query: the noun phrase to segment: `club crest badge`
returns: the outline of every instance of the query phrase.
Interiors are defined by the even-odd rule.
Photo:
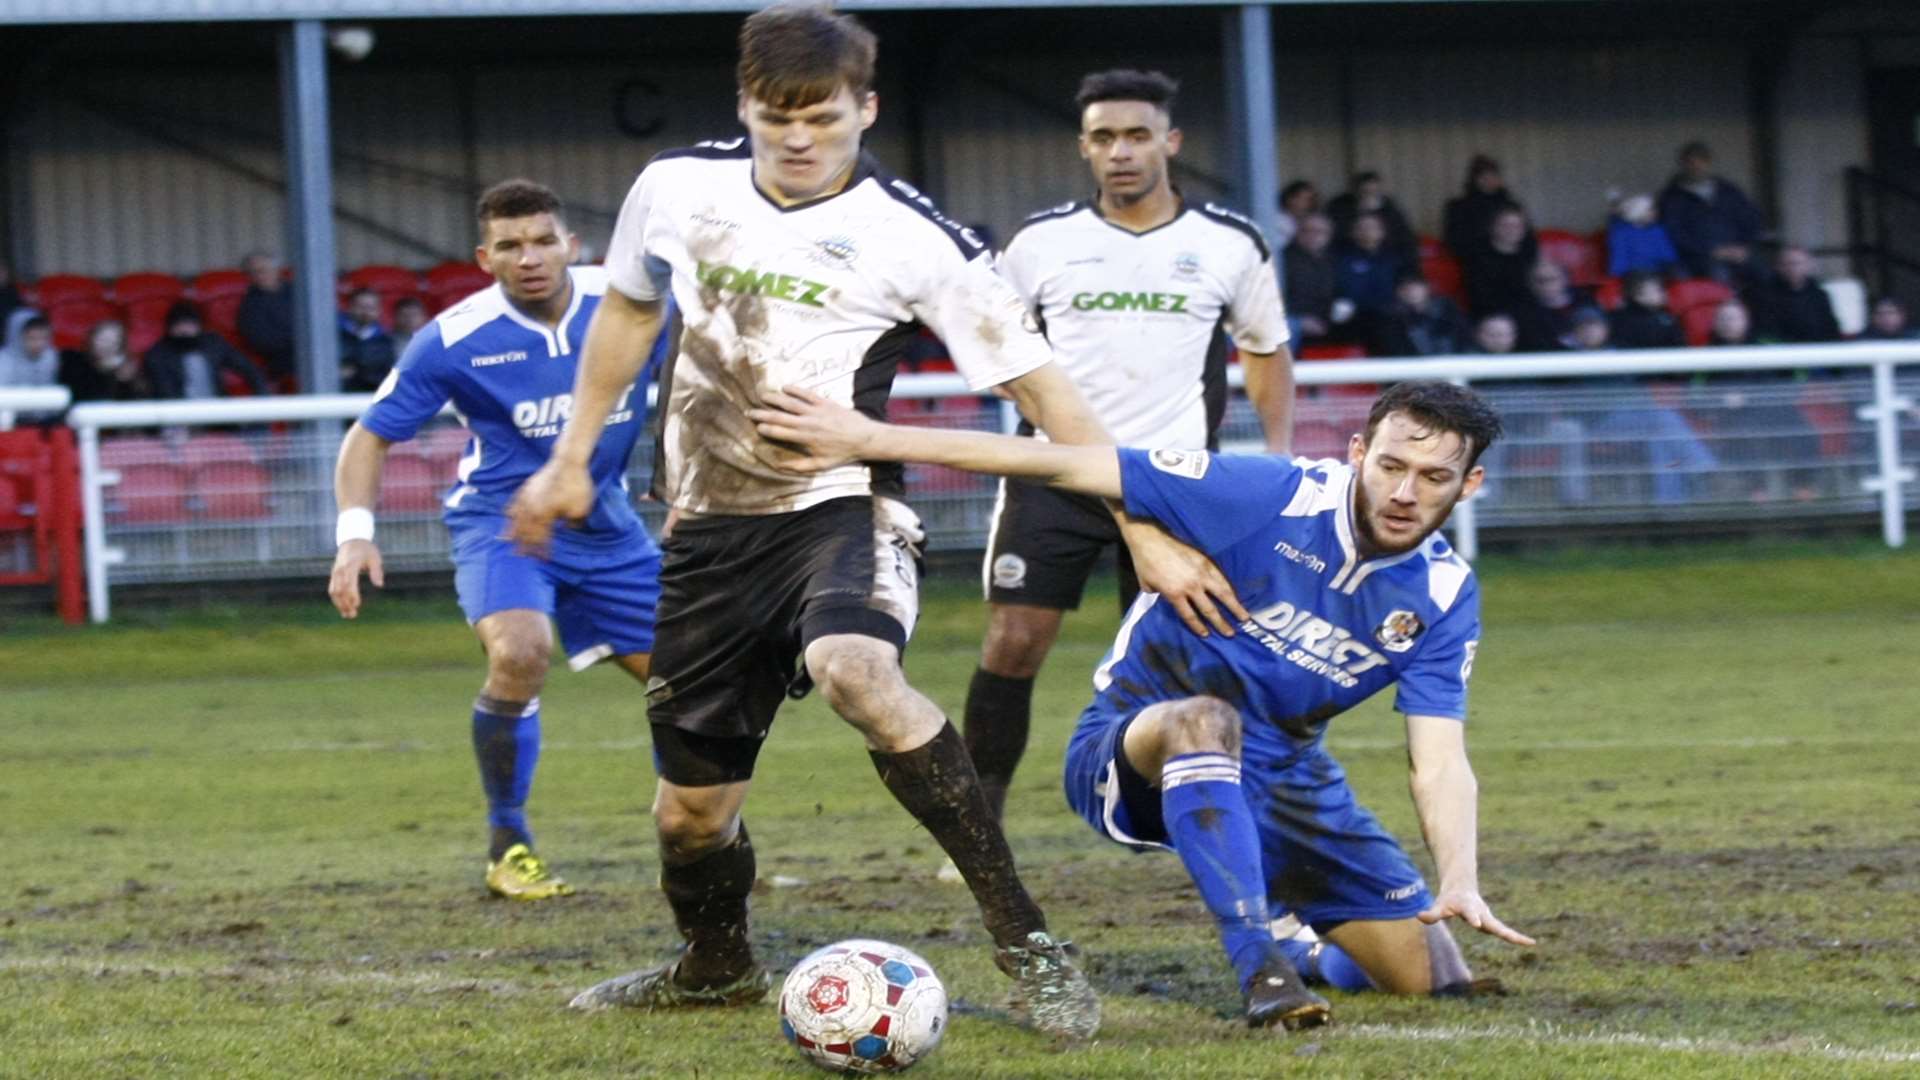
[[[1200,260],[1197,254],[1190,252],[1182,252],[1175,257],[1173,265],[1173,272],[1176,278],[1184,280],[1193,280],[1199,276],[1200,268]]]
[[[1166,449],[1156,449],[1149,452],[1149,461],[1158,470],[1188,479],[1199,480],[1204,476],[1210,465],[1210,455],[1203,451],[1193,451]]]
[[[1389,613],[1375,632],[1376,639],[1386,651],[1394,653],[1403,653],[1411,649],[1425,628],[1424,624],[1413,611],[1398,609]]]
[[[1024,586],[1027,567],[1025,560],[1017,554],[1007,553],[999,556],[993,561],[991,571],[993,586],[1005,589],[1018,589]]]

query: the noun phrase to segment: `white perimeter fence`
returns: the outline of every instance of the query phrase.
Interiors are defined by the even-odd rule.
[[[1920,455],[1920,342],[1300,363],[1294,449],[1310,458],[1343,455],[1347,436],[1360,428],[1375,387],[1397,380],[1435,377],[1475,385],[1501,408],[1509,434],[1485,459],[1490,479],[1483,494],[1457,510],[1449,527],[1459,548],[1471,558],[1482,529],[1751,523],[1878,513],[1887,544],[1903,545],[1906,513],[1920,502],[1913,464]],[[332,463],[343,428],[370,400],[358,394],[191,402],[91,403],[70,410],[81,455],[89,608],[94,622],[107,620],[111,585],[312,576],[317,595],[333,554]],[[389,571],[446,568],[449,558],[438,505],[465,442],[464,430],[449,421],[396,448],[388,461],[379,513],[381,548]],[[909,467],[907,488],[935,550],[980,549],[993,505],[995,481],[939,468]],[[898,378],[892,415],[900,422],[996,430],[1007,424],[1005,404],[970,392],[955,375],[925,374]],[[1228,450],[1259,447],[1259,427],[1243,397],[1233,398],[1222,438]],[[651,468],[651,446],[643,442],[634,462],[634,491],[642,491]],[[661,508],[642,502],[642,514],[657,528]]]

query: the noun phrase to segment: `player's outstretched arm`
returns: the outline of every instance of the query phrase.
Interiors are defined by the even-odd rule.
[[[1481,895],[1477,875],[1477,784],[1466,754],[1463,722],[1448,718],[1408,714],[1406,718],[1409,745],[1410,785],[1415,807],[1439,876],[1434,905],[1418,915],[1421,921],[1430,924],[1457,917],[1481,931],[1518,945],[1532,946],[1536,942],[1495,917]]]
[[[510,535],[523,549],[544,550],[549,543],[555,519],[581,519],[591,513],[595,492],[588,468],[594,449],[618,400],[641,372],[664,323],[664,301],[639,301],[609,287],[590,322],[575,379],[571,415],[554,446],[548,462],[522,485],[509,506]]]
[[[338,523],[336,529],[336,558],[330,574],[329,597],[344,618],[355,618],[361,605],[360,578],[363,572],[375,587],[384,587],[384,573],[380,551],[373,541],[373,509],[377,500],[384,463],[391,444],[356,422],[344,438],[337,461],[335,482]]]
[[[794,472],[819,472],[854,461],[908,461],[942,465],[968,471],[1033,479],[1067,490],[1108,498],[1119,498],[1121,491],[1117,452],[1111,446],[1071,446],[1009,436],[882,424],[799,386],[766,395],[764,407],[747,411],[762,436],[800,446],[807,456],[783,461],[782,467]]]

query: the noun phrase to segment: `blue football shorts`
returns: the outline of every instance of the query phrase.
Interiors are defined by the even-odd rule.
[[[1321,933],[1348,921],[1408,919],[1433,903],[1420,873],[1393,836],[1355,798],[1342,767],[1318,745],[1270,769],[1243,760],[1242,788],[1258,828],[1270,906],[1276,916],[1289,911]],[[1104,837],[1137,850],[1171,847],[1160,816],[1160,790],[1119,755],[1125,728],[1138,710],[1114,708],[1098,699],[1082,714],[1067,750],[1064,778],[1068,805]]]
[[[630,539],[586,545],[569,541],[564,530],[557,530],[548,559],[520,553],[511,541],[502,538],[508,523],[499,515],[477,515],[450,525],[458,602],[470,624],[499,611],[525,609],[545,612],[552,617],[571,668],[578,672],[607,657],[653,652],[655,615],[659,599],[660,554],[650,538],[636,526]]]

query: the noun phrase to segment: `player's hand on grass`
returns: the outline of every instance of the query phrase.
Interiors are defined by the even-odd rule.
[[[1476,890],[1442,890],[1433,906],[1419,913],[1417,917],[1421,922],[1429,925],[1438,923],[1448,918],[1457,918],[1483,932],[1516,945],[1531,946],[1537,944],[1534,939],[1508,926],[1496,917]]]
[[[1121,529],[1143,590],[1157,593],[1170,604],[1189,629],[1201,637],[1209,636],[1209,625],[1225,636],[1234,636],[1234,622],[1250,618],[1225,576],[1206,555],[1173,537],[1157,524],[1122,517]]]
[[[338,547],[329,582],[329,597],[344,619],[356,618],[361,605],[360,578],[364,572],[373,586],[384,588],[384,573],[382,559],[379,549],[371,540],[348,540]]]
[[[746,411],[762,438],[789,445],[773,464],[786,472],[819,473],[869,456],[871,441],[879,425],[871,419],[803,387],[791,386],[765,394],[762,407]]]
[[[515,494],[508,508],[509,523],[508,536],[522,551],[544,553],[549,549],[555,521],[561,519],[572,521],[583,520],[592,512],[595,496],[592,480],[587,467],[572,465],[553,459],[530,477]]]

